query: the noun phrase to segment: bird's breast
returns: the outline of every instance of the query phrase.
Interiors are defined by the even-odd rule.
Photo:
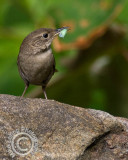
[[[51,77],[54,73],[54,68],[55,62],[54,57],[50,48],[49,50],[43,53],[43,52],[38,54],[32,55],[28,57],[25,58],[23,63],[21,63],[21,67],[24,72],[25,75],[28,80],[31,84],[41,85],[43,83],[41,82],[47,81],[48,77],[50,80],[50,75]]]

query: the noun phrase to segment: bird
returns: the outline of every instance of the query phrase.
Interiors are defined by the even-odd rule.
[[[21,97],[25,97],[24,96],[30,84],[42,86],[42,88],[45,99],[49,99],[47,97],[46,91],[46,87],[49,81],[56,71],[57,71],[55,67],[55,59],[52,52],[51,45],[52,42],[55,37],[61,33],[61,31],[66,29],[69,27],[64,27],[56,29],[46,28],[41,28],[34,31],[27,35],[23,41],[20,47],[20,49],[17,60],[18,69],[19,73],[25,84],[25,87]]]

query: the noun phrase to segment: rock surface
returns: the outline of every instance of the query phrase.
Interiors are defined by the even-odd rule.
[[[57,102],[53,100],[48,100],[33,98],[35,99],[27,98],[22,98],[9,95],[0,95],[0,160],[41,160],[128,160],[128,120],[123,118],[117,118],[105,112],[91,109],[86,109],[73,106]]]

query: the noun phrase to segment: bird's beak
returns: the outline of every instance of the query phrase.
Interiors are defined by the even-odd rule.
[[[55,33],[54,36],[55,36],[59,35],[62,30],[65,29],[70,30],[70,28],[68,27],[63,27],[61,28],[55,29]]]

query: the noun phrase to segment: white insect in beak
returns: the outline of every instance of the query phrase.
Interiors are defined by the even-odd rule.
[[[57,29],[57,35],[59,35],[59,37],[64,38],[64,37],[66,34],[69,28],[70,27],[65,27]]]

